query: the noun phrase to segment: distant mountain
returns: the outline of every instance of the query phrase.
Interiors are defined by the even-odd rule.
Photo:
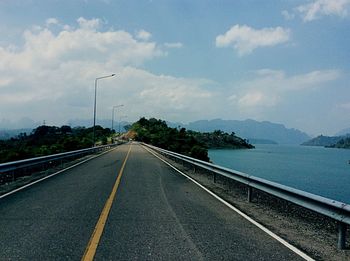
[[[0,130],[8,130],[27,129],[34,129],[40,125],[41,125],[41,123],[33,120],[34,119],[23,117],[25,118],[17,119],[19,120],[5,119],[0,119]]]
[[[215,130],[221,130],[229,133],[233,132],[237,135],[246,139],[251,140],[267,140],[281,144],[300,144],[310,139],[311,137],[297,129],[289,129],[284,126],[285,125],[273,123],[266,121],[260,122],[253,120],[248,119],[243,121],[233,120],[229,120],[215,119],[213,120],[201,120],[193,122],[186,124],[179,125],[179,123],[175,123],[173,127],[181,126],[186,128],[186,129],[203,132],[211,132]]]
[[[335,144],[343,138],[342,136],[333,136],[335,137],[329,136],[325,136],[321,135],[314,138],[303,143],[302,144],[302,145],[307,146],[330,146]]]
[[[68,125],[72,127],[88,127],[86,128],[93,126],[93,119],[72,119],[68,121]],[[102,119],[98,119],[97,121],[96,119],[96,125],[99,125],[105,128],[111,128],[111,120]]]
[[[72,119],[68,121],[68,125],[72,127],[89,127],[93,126],[93,120],[89,119]],[[101,119],[103,120],[98,120],[96,121],[96,125],[99,125],[105,128],[112,128],[112,124],[111,119]],[[125,121],[121,121],[120,124],[120,129],[122,132],[126,131],[124,128],[124,126],[131,124],[130,123]],[[113,126],[114,129],[117,133],[119,130],[119,121],[115,120]]]
[[[339,132],[334,135],[336,136],[346,136],[344,135],[350,134],[350,128],[345,128],[347,129],[344,129]]]
[[[26,128],[24,129],[0,129],[0,140],[5,140],[10,139],[16,137],[21,133],[23,133],[30,134],[32,130],[31,128]]]

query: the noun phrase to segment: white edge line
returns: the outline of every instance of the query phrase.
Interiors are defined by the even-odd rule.
[[[115,149],[117,147],[113,148],[100,154],[96,155],[92,157],[77,163],[73,165],[61,170],[49,175],[35,181],[18,188],[11,191],[0,196],[0,199],[4,198],[10,195],[22,190],[35,184],[40,182],[57,175],[63,172],[73,168],[86,162],[101,156]]]
[[[306,254],[277,235],[264,226],[259,223],[226,201],[199,183],[195,180],[173,166],[168,162],[161,158],[152,151],[142,145],[143,148],[156,157],[172,168],[179,173],[184,176],[204,190],[229,208],[234,211],[253,224],[262,230],[276,240],[304,259],[310,261],[315,261],[315,260]]]

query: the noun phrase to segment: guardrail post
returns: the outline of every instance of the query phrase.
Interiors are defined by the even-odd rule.
[[[346,224],[342,222],[338,222],[338,249],[342,249],[341,250],[346,248],[346,234],[347,226]]]
[[[247,193],[247,200],[248,202],[252,202],[252,196],[253,190],[252,192],[252,187],[248,186]]]
[[[216,183],[217,176],[215,172],[213,174],[213,182]]]

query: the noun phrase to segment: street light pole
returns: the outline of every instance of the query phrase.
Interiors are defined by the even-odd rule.
[[[96,102],[97,86],[97,81],[101,79],[107,78],[115,76],[115,74],[111,74],[111,75],[104,76],[95,78],[95,82],[94,97],[94,114],[93,131],[93,148],[95,145],[95,131],[96,115]]]
[[[114,127],[114,111],[116,108],[124,106],[122,103],[121,105],[117,105],[113,106],[112,111],[112,126],[111,131],[113,131]]]

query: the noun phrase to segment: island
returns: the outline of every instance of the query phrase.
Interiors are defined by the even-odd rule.
[[[322,147],[330,146],[335,144],[343,138],[344,137],[338,136],[333,136],[335,137],[329,136],[320,135],[316,137],[301,144],[301,145],[306,146],[324,146]]]
[[[239,149],[251,149],[255,147],[247,141],[237,136],[233,133],[229,134],[219,130],[204,133],[186,130],[185,128],[172,128],[168,127],[166,121],[153,118],[147,119],[143,117],[138,121],[131,125],[126,136],[128,138],[143,142],[165,149],[193,157],[205,161],[209,161],[208,153],[208,149],[218,149],[222,148]]]
[[[336,143],[331,145],[325,147],[333,148],[337,148],[350,149],[350,137],[346,137],[348,138],[343,138]]]
[[[301,145],[306,146],[321,146],[329,148],[339,148],[350,149],[350,137],[348,133],[347,135],[343,136],[325,136],[321,135],[314,138],[308,141],[301,144]]]

